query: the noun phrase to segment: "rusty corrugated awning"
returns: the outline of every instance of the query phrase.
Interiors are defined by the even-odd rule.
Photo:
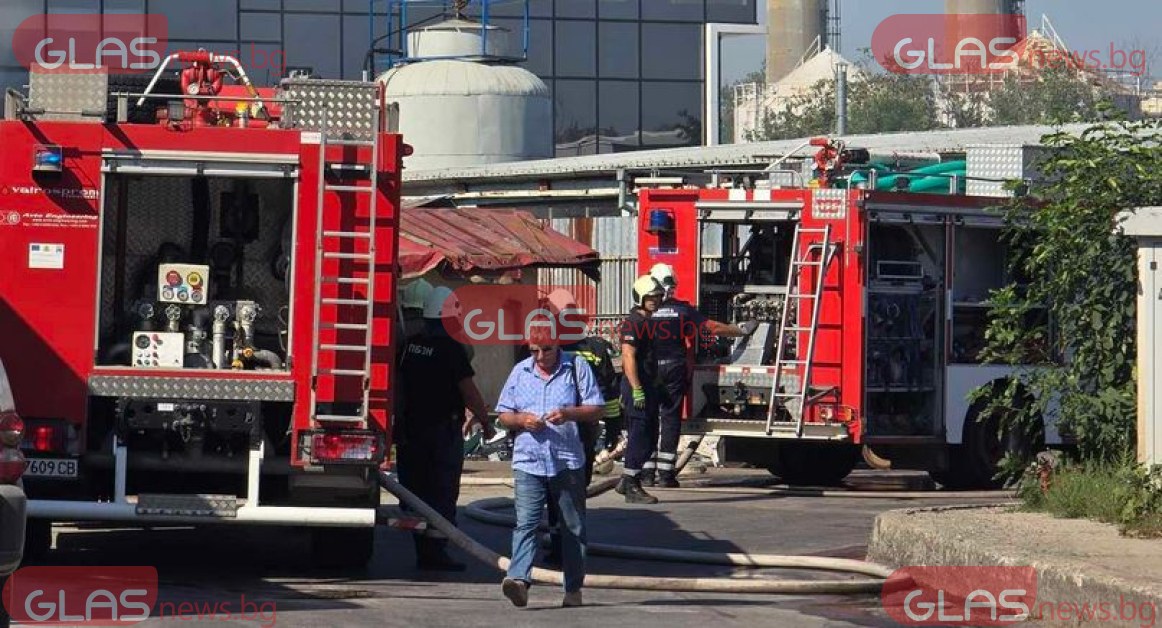
[[[404,278],[420,276],[443,264],[459,272],[484,271],[503,271],[534,267],[575,267],[595,265],[600,259],[597,251],[546,226],[526,211],[511,209],[438,209],[404,208],[402,212],[399,256]]]

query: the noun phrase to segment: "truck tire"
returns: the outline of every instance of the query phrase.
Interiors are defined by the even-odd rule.
[[[327,528],[312,528],[311,533],[311,545],[312,563],[321,567],[351,569],[361,569],[367,566],[374,554],[374,527],[347,528]]]
[[[1024,438],[1011,431],[1000,434],[1000,415],[984,416],[984,403],[972,406],[965,421],[962,444],[949,446],[947,468],[929,471],[930,478],[947,489],[962,490],[990,490],[1002,488],[1005,480],[996,477],[1000,469],[1000,463],[1008,454],[1022,454],[1031,452],[1043,442],[1043,432],[1039,431],[1033,439]]]
[[[775,454],[774,460],[768,467],[768,471],[791,485],[803,485],[826,486],[839,484],[848,476],[860,459],[860,448],[852,445],[840,445],[804,442],[779,442],[774,450]]]

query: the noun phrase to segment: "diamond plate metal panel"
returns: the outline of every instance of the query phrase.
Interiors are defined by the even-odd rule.
[[[104,118],[80,115],[85,111],[106,112],[108,97],[108,75],[104,73],[78,74],[30,71],[29,81],[29,108],[34,109],[43,109],[46,113],[35,116],[40,120],[61,120],[96,123],[101,123]]]
[[[232,495],[186,494],[140,494],[135,508],[138,515],[204,516],[209,517],[236,517],[238,508],[238,498]]]
[[[1020,145],[1015,144],[1009,145],[996,144],[971,146],[966,148],[967,169],[966,193],[970,195],[1001,197],[1011,196],[1011,192],[1004,189],[1004,180],[1036,178],[1035,161],[1045,152],[1043,147]]]
[[[282,97],[300,102],[287,103],[284,113],[284,122],[288,127],[309,131],[325,131],[330,139],[372,140],[375,132],[375,114],[379,106],[379,84],[355,81],[321,80],[316,79],[300,80],[288,79],[281,83]],[[323,129],[325,119],[327,128]]]
[[[842,189],[816,189],[813,191],[812,208],[813,216],[817,219],[843,219],[847,217],[848,195],[848,190]]]
[[[181,377],[155,377],[112,375],[94,375],[89,378],[90,393],[96,396],[115,397],[257,401],[293,402],[295,398],[295,387],[294,382],[265,380],[248,380]]]

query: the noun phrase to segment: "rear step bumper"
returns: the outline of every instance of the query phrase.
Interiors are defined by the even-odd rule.
[[[373,527],[376,522],[376,510],[371,508],[325,508],[270,506],[241,506],[230,516],[198,515],[191,516],[160,514],[139,514],[137,505],[132,503],[88,502],[61,500],[28,500],[27,505],[27,517],[57,521],[91,521],[200,524],[229,524],[324,527]]]

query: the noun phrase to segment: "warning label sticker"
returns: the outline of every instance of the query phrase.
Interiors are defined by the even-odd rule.
[[[56,270],[63,269],[64,265],[64,258],[65,246],[62,244],[48,243],[29,243],[28,267],[31,269],[52,269]]]

